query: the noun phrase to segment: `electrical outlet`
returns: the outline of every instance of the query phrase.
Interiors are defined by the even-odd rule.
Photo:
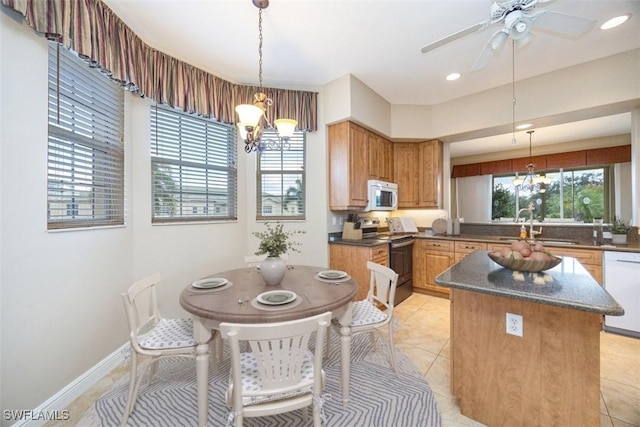
[[[339,217],[339,225],[343,225],[343,217]]]
[[[334,216],[332,218],[332,225],[335,226],[337,225],[337,218],[338,217]]]
[[[509,334],[518,336],[523,337],[523,319],[522,315],[515,314],[506,312],[506,333]]]

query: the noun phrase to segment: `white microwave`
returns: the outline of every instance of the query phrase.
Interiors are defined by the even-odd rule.
[[[391,211],[397,209],[398,199],[398,188],[397,184],[376,180],[368,180],[368,203],[364,211]]]

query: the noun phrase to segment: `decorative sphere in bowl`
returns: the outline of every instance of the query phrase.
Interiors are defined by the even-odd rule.
[[[562,260],[561,258],[548,254],[547,255],[547,259],[528,259],[523,257],[505,256],[499,251],[494,252],[489,252],[488,255],[492,260],[501,266],[513,271],[528,272],[539,272],[550,269],[558,265]]]

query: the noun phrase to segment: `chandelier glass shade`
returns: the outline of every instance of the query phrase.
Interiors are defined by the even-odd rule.
[[[262,132],[264,127],[273,128],[267,114],[268,109],[273,103],[272,99],[267,97],[263,90],[262,81],[262,44],[263,40],[262,31],[262,10],[268,6],[268,0],[253,0],[253,4],[259,9],[259,20],[258,24],[259,36],[259,91],[254,94],[254,100],[252,104],[242,104],[234,107],[239,119],[237,124],[239,131],[241,137],[245,143],[245,152],[262,151],[265,149],[276,149],[272,147],[283,147],[287,146],[286,142],[293,136],[297,124],[297,120],[284,118],[274,120],[274,125],[277,130],[279,138],[283,140],[276,144],[263,144],[261,141]]]
[[[553,179],[542,175],[537,175],[535,172],[535,165],[532,161],[532,135],[535,131],[531,130],[526,132],[529,134],[529,163],[526,165],[527,169],[527,174],[522,177],[519,176],[513,179],[512,183],[518,191],[533,192],[533,193],[537,192],[544,193],[546,190],[545,186],[553,182]]]

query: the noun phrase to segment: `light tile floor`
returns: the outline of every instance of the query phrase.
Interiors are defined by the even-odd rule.
[[[435,394],[441,414],[443,426],[481,426],[481,424],[461,415],[457,401],[450,393],[449,300],[416,293],[397,306],[395,312],[400,324],[399,330],[394,333],[396,347],[409,357],[423,374]],[[601,332],[601,426],[613,427],[640,426],[640,340],[603,332]]]
[[[395,314],[399,321],[399,329],[394,333],[396,347],[409,357],[423,374],[435,394],[441,414],[443,427],[478,426],[482,425],[460,414],[458,403],[450,393],[449,300],[420,294],[414,294],[395,308]],[[640,426],[640,340],[602,332],[601,337],[601,426],[612,427]],[[129,371],[121,367],[114,370],[72,403],[68,408],[71,419],[65,423],[57,422],[47,422],[46,427],[75,425],[92,404],[117,381]]]

